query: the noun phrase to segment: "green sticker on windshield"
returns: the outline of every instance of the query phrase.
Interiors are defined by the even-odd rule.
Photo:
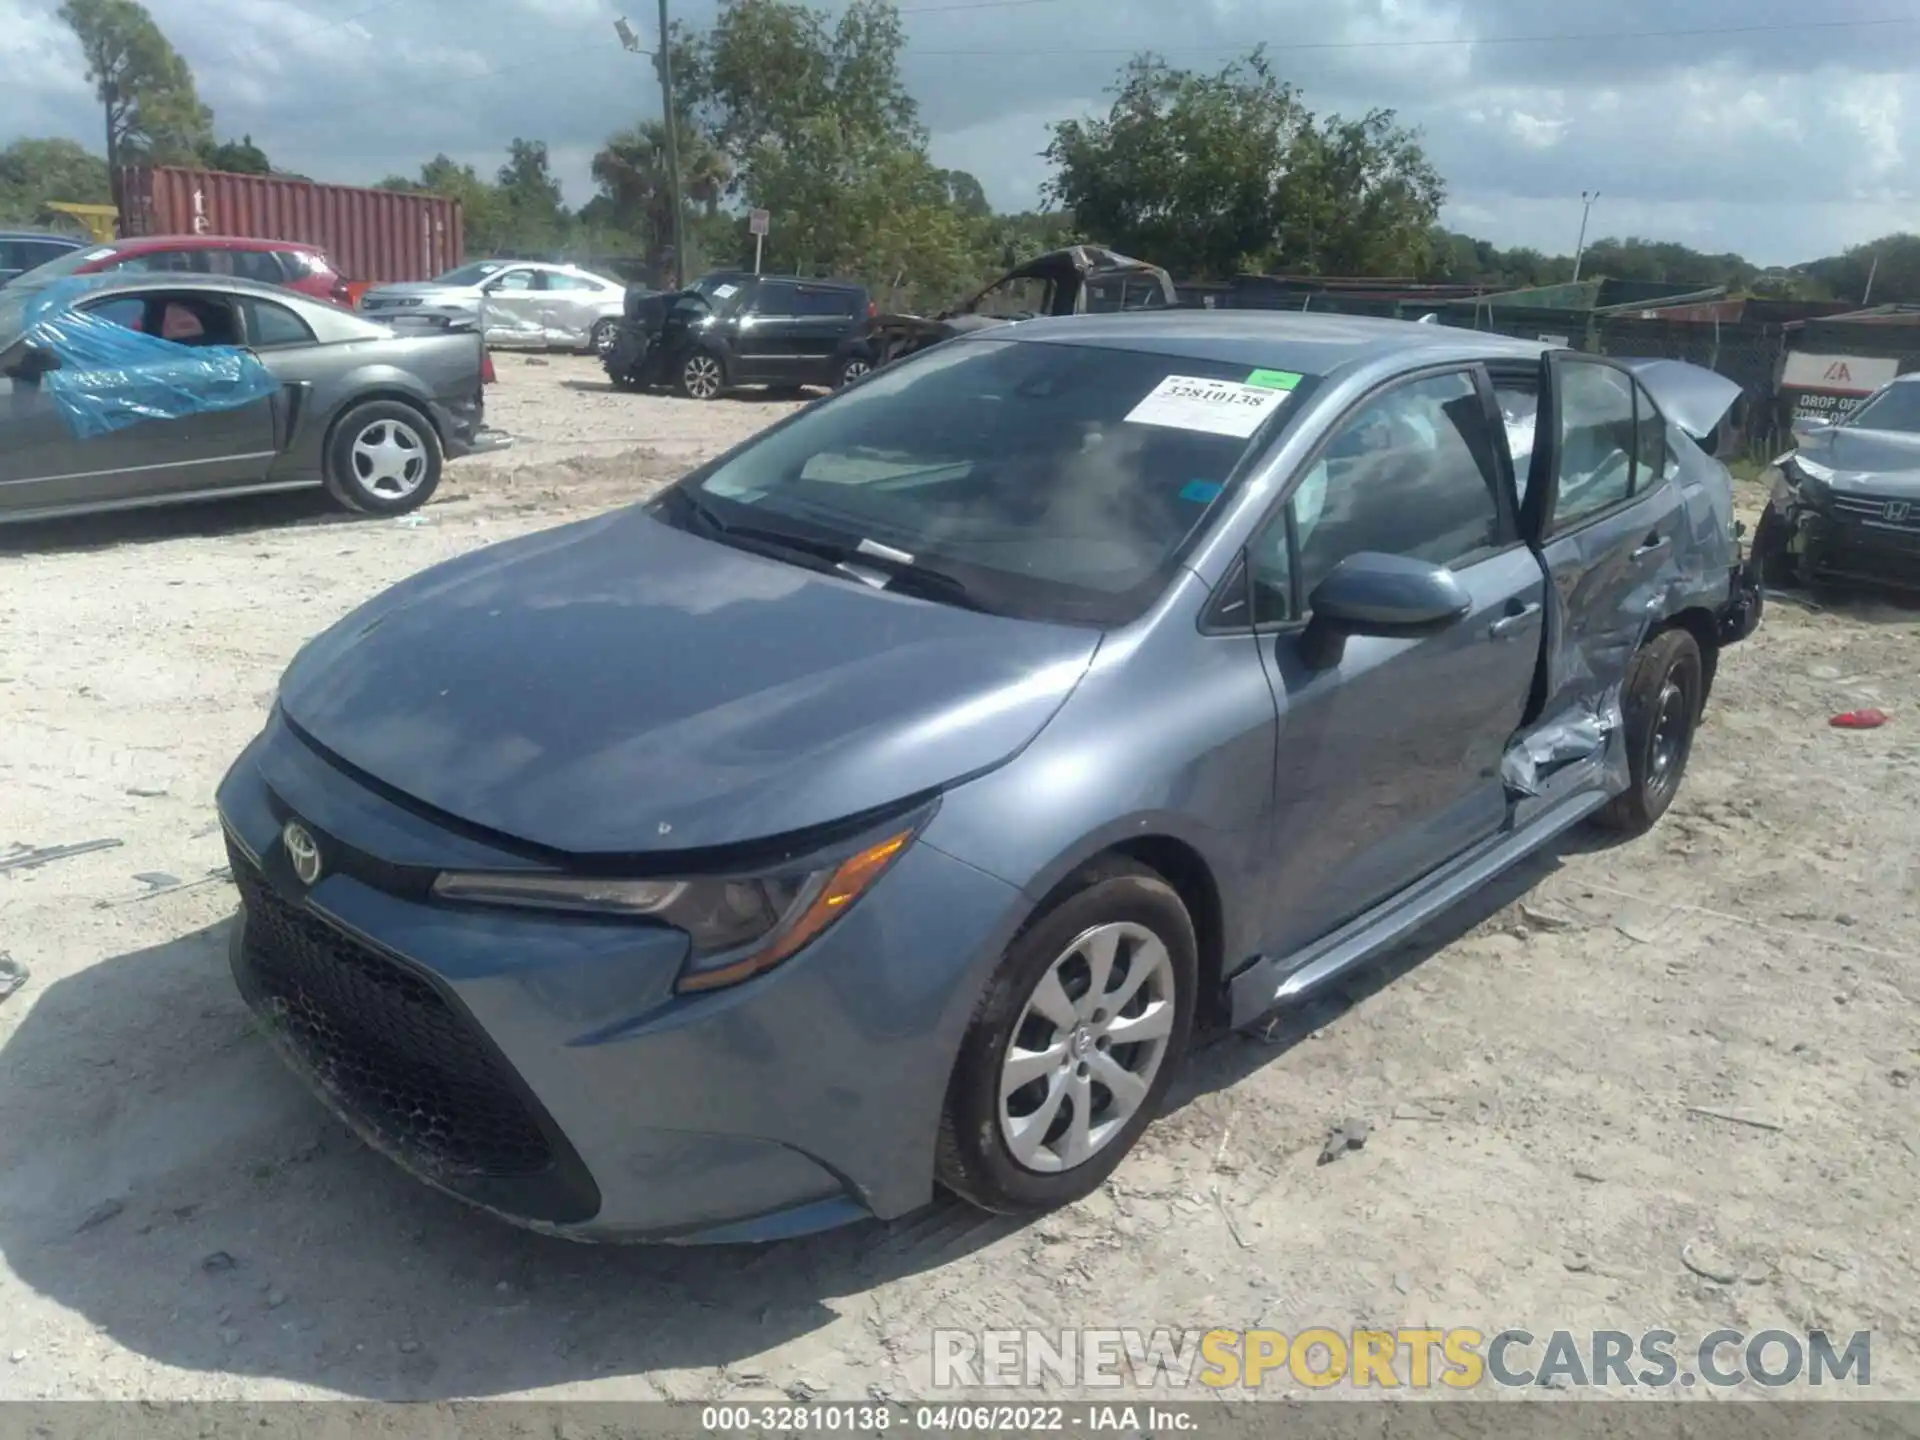
[[[1247,376],[1245,383],[1252,386],[1287,391],[1295,389],[1303,377],[1297,373],[1266,369],[1257,369]]]

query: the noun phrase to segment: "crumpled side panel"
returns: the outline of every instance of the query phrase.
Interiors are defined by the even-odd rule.
[[[1501,762],[1502,779],[1511,796],[1518,798],[1559,797],[1580,790],[1601,789],[1611,796],[1624,792],[1630,783],[1621,697],[1617,687],[1603,696],[1586,699],[1529,729],[1510,744]]]
[[[176,420],[198,414],[238,409],[273,396],[281,384],[254,354],[234,347],[191,347],[131,329],[73,308],[71,302],[89,288],[84,281],[66,281],[53,286],[28,305],[24,338],[58,356],[62,367],[43,376],[40,384],[62,413],[77,439],[97,438],[146,421]]]

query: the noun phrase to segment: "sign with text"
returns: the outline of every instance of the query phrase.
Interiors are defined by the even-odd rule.
[[[1845,417],[1866,397],[1896,377],[1899,362],[1893,358],[1791,351],[1786,357],[1780,388],[1792,420],[1813,418],[1836,421]]]
[[[770,233],[770,211],[763,209],[755,209],[750,212],[749,225],[750,233],[757,237],[764,237]]]

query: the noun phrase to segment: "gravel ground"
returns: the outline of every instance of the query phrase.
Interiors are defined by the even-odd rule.
[[[299,642],[372,593],[439,558],[629,501],[790,408],[770,401],[689,402],[611,393],[585,359],[504,357],[490,414],[520,446],[453,467],[436,502],[409,520],[353,521],[301,496],[0,533],[0,844],[120,843],[39,867],[0,872],[0,948],[31,973],[0,1014],[0,1398],[444,1397],[749,1398],[926,1394],[936,1326],[1436,1326],[1874,1331],[1874,1392],[1920,1393],[1916,1117],[1920,795],[1920,615],[1875,602],[1773,607],[1761,636],[1728,655],[1681,801],[1651,837],[1612,849],[1579,834],[1330,999],[1196,1057],[1164,1119],[1101,1195],[1033,1224],[985,1219],[947,1202],[906,1220],[756,1250],[586,1249],[517,1232],[430,1193],[351,1140],[272,1058],[226,976],[223,941],[233,904],[209,797],[221,771],[259,725],[276,676]],[[1316,1165],[1328,1127],[1352,1116],[1372,1125],[1365,1147]],[[1893,716],[1872,734],[1830,730],[1828,715],[1870,703]]]

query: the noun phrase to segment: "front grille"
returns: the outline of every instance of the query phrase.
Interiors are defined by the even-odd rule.
[[[1834,495],[1832,501],[1835,518],[1853,524],[1859,524],[1886,531],[1920,536],[1920,500],[1911,501],[1852,495],[1846,496]]]
[[[245,909],[244,958],[256,991],[252,998],[330,1098],[377,1141],[429,1177],[455,1186],[461,1178],[534,1176],[553,1167],[555,1154],[503,1064],[431,983],[280,895],[242,854],[229,850]]]

